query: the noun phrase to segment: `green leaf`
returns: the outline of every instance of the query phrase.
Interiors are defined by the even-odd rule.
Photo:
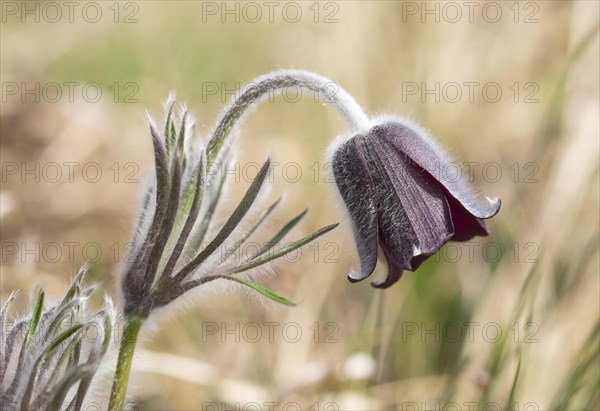
[[[177,149],[182,156],[184,152],[184,151],[186,127],[187,127],[187,112],[186,110],[183,114],[180,129],[179,134],[177,138]]]
[[[170,127],[168,139],[170,140],[172,145],[171,148],[172,153],[176,153],[178,148],[177,141],[177,134],[174,123],[172,120],[170,123]]]
[[[290,221],[269,241],[255,254],[250,258],[250,260],[254,259],[268,251],[274,247],[284,238],[287,233],[293,229],[297,224],[307,213],[308,209],[305,209],[302,213],[297,216]]]
[[[96,364],[83,364],[69,370],[66,374],[53,390],[54,391],[54,395],[50,401],[47,410],[60,410],[66,396],[73,385],[77,383],[80,379],[93,374],[97,368]]]
[[[91,287],[86,289],[82,295],[77,298],[70,301],[65,305],[61,307],[59,311],[55,314],[53,319],[48,328],[45,335],[45,339],[50,339],[55,331],[60,329],[61,324],[65,317],[69,314],[75,313],[80,306],[93,292],[96,288]]]
[[[38,356],[29,378],[28,384],[23,396],[21,403],[21,409],[23,410],[30,409],[32,404],[30,404],[38,371],[44,364],[45,360],[51,356],[58,347],[81,329],[83,325],[79,324],[64,332],[59,336]],[[64,352],[58,360],[57,367],[51,377],[51,381],[53,379],[57,372],[61,363],[68,357],[68,354],[75,344],[76,340],[74,340],[70,345],[70,347],[66,347]]]
[[[235,243],[232,249],[228,250],[220,262],[223,262],[239,249],[239,248],[258,228],[266,219],[281,201],[281,197],[280,197],[265,210],[254,225],[244,234],[242,238]]]
[[[70,361],[73,351],[81,347],[82,333],[79,333],[74,340],[71,341],[68,346],[63,349],[61,353],[57,352],[53,353],[53,358],[59,357],[50,373],[46,384],[40,395],[35,399],[34,404],[43,402],[44,394],[52,391],[56,383],[65,371],[77,366],[80,361],[72,362]],[[46,372],[48,372],[48,368],[52,362],[42,358],[39,362]],[[30,381],[31,387],[28,387],[28,392],[30,396],[35,384],[39,384],[39,381],[32,380]],[[65,368],[65,363],[67,364]]]
[[[154,208],[153,200],[155,189],[154,184],[147,183],[144,188],[143,203],[142,201],[141,209],[136,219],[135,229],[133,231],[133,235],[132,242],[137,245],[142,243],[142,239],[141,238],[144,233],[144,227],[146,222],[150,217],[153,212]]]
[[[12,291],[7,300],[0,311],[0,324],[4,324],[4,320],[8,311],[10,307],[10,306],[18,294],[18,291]],[[4,329],[2,335],[3,337],[4,335]]]
[[[28,346],[37,330],[40,320],[42,316],[44,304],[45,294],[43,290],[39,290],[38,298],[37,298],[35,306],[33,311],[31,320],[29,325],[29,329],[26,337],[26,341],[24,347]]]
[[[165,138],[165,147],[168,153],[170,153],[175,143],[175,139],[170,138],[173,125],[173,121],[172,117],[175,101],[172,101],[169,106],[165,122],[165,128],[164,132]]]
[[[72,336],[83,328],[83,324],[76,324],[58,336],[50,345],[44,352],[45,355],[49,355],[64,342],[68,340]]]
[[[189,180],[184,190],[180,203],[180,208],[176,216],[175,225],[163,254],[164,259],[159,266],[159,271],[161,275],[170,277],[175,268],[199,214],[204,194],[205,174],[205,163],[204,154],[203,154],[192,176]]]
[[[71,285],[71,286],[65,295],[60,305],[58,306],[62,307],[72,300],[80,291],[80,287],[83,277],[87,270],[87,266],[84,265],[80,268]]]
[[[227,175],[226,173],[222,173],[221,178],[217,184],[216,188],[210,193],[210,202],[206,211],[198,228],[192,232],[190,240],[184,253],[184,260],[191,260],[204,240],[207,231],[217,206],[219,202]]]
[[[319,230],[299,240],[288,244],[274,253],[270,253],[262,258],[259,257],[237,267],[232,273],[238,273],[260,266],[285,255],[303,246],[333,229],[339,225],[337,223],[322,228]]]
[[[166,246],[173,230],[176,219],[177,211],[179,207],[181,180],[182,174],[180,157],[179,153],[175,153],[171,175],[170,188],[168,198],[168,202],[161,206],[165,208],[165,212],[156,232],[156,235],[151,238],[153,242],[145,270],[146,270],[146,278],[154,283],[159,278],[156,274]]]
[[[150,130],[154,149],[156,180],[156,197],[154,211],[151,224],[147,232],[144,240],[136,254],[132,265],[130,266],[128,275],[125,276],[125,290],[129,287],[139,287],[137,283],[141,283],[142,287],[141,291],[145,293],[149,290],[152,284],[154,272],[148,268],[150,257],[156,258],[152,253],[158,236],[164,234],[165,226],[165,221],[170,206],[169,197],[172,192],[171,186],[168,155],[159,135],[152,124]],[[156,263],[153,259],[152,263]]]
[[[268,298],[276,302],[289,306],[295,306],[296,304],[289,300],[277,294],[265,287],[258,283],[248,280],[241,279],[236,277],[228,276],[223,276],[220,278],[227,280],[236,282],[247,286],[253,289]]]
[[[213,240],[174,277],[174,283],[180,282],[200,264],[217,250],[220,245],[224,242],[235,229],[249,210],[257,197],[264,182],[267,177],[270,166],[270,159],[267,159],[256,177],[246,192],[244,196],[236,208],[229,217],[221,229],[217,234]]]
[[[94,345],[91,350],[88,359],[87,364],[98,366],[106,354],[112,334],[112,321],[114,312],[111,300],[106,296],[105,301],[106,311],[103,315],[103,324],[100,328],[103,333],[103,340],[100,346]],[[92,381],[95,370],[94,371],[82,377],[76,394],[73,402],[75,403],[74,408],[76,410],[81,410],[84,403],[84,400]]]
[[[0,357],[0,366],[0,370],[2,370],[2,373],[0,373],[0,380],[5,377],[5,369],[11,359],[14,349],[17,345],[17,335],[20,335],[21,333],[28,324],[27,320],[21,320],[16,323],[6,337],[6,344],[2,346],[6,348],[4,353],[0,353],[4,358]],[[22,361],[25,355],[24,352],[23,344],[20,345],[21,349],[18,353],[24,353],[19,357],[19,361],[22,365]],[[4,338],[4,333],[2,333],[2,338]]]
[[[18,294],[18,291],[12,291],[7,300],[0,311],[0,325],[2,328],[2,332],[0,332],[0,347],[3,347],[3,349],[0,353],[0,384],[5,372],[5,368],[8,363],[10,359],[10,355],[12,348],[14,344],[10,344],[8,339],[9,337],[7,331],[11,328],[9,327],[5,328],[7,325],[5,321],[5,318],[10,306]],[[16,325],[14,328],[17,329]]]
[[[104,356],[108,349],[111,340],[113,323],[115,316],[115,312],[113,304],[111,299],[107,296],[105,296],[105,303],[106,311],[104,315],[104,336],[102,344],[101,356]]]

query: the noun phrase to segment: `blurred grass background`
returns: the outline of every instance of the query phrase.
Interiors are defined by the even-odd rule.
[[[43,18],[9,14],[4,1],[1,33],[2,112],[0,130],[2,248],[1,287],[2,302],[13,289],[31,290],[37,284],[58,296],[83,260],[83,244],[98,243],[103,255],[92,263],[89,281],[97,281],[116,296],[116,260],[122,259],[145,172],[152,164],[151,146],[144,114],[147,109],[158,118],[168,92],[174,91],[196,117],[196,134],[204,138],[230,95],[222,95],[256,76],[277,68],[302,68],[325,74],[348,90],[370,114],[395,113],[422,122],[460,161],[478,162],[473,182],[487,195],[498,196],[504,201],[500,214],[488,223],[491,237],[475,240],[473,259],[462,245],[462,257],[452,260],[456,246],[450,246],[385,292],[373,290],[367,282],[351,285],[344,276],[357,261],[348,225],[322,168],[316,182],[313,164],[323,165],[323,153],[334,136],[346,130],[332,109],[305,97],[294,104],[280,98],[262,105],[251,115],[238,139],[239,164],[262,161],[271,153],[275,162],[299,164],[303,176],[290,184],[280,169],[276,171],[273,197],[286,192],[285,203],[276,216],[280,224],[307,206],[311,209],[293,239],[337,220],[342,225],[302,253],[302,258],[279,267],[280,274],[265,281],[272,289],[300,303],[295,309],[272,307],[244,294],[209,295],[176,315],[155,319],[147,329],[130,389],[141,409],[206,409],[217,404],[224,409],[271,402],[300,404],[305,409],[408,409],[416,403],[424,410],[456,401],[465,410],[469,402],[518,405],[518,409],[599,409],[599,3],[590,1],[501,2],[502,18],[496,23],[486,22],[478,7],[470,23],[464,4],[460,21],[436,23],[433,15],[409,15],[406,2],[296,2],[302,13],[298,22],[285,21],[281,2],[268,22],[267,7],[258,1],[264,16],[254,24],[240,11],[244,4],[154,1],[127,3],[98,2],[103,17],[88,23],[76,9],[72,24],[66,16],[56,23],[44,21],[45,2],[28,2]],[[499,83],[503,96],[493,104],[475,90],[474,101],[405,94],[408,84]],[[6,164],[25,165],[78,162],[72,183],[65,175],[56,183],[7,173]],[[63,97],[54,102],[8,94],[8,85],[61,84]],[[93,184],[82,178],[82,166],[97,162],[103,177]],[[297,323],[302,331],[301,341],[290,343],[280,334],[284,325]],[[94,104],[80,95],[84,84],[97,83],[103,96]],[[262,336],[254,344],[242,331],[253,322],[261,326]],[[497,163],[503,175],[498,180],[482,173],[483,164]],[[225,193],[234,200],[249,183],[243,177]],[[61,244],[62,257],[43,256],[44,245]],[[498,259],[481,255],[487,243],[502,251]],[[484,325],[498,324],[503,338],[483,332]],[[77,82],[73,102],[66,96],[68,82]],[[220,7],[240,8],[239,22]],[[223,332],[239,324],[240,341]],[[66,254],[68,241],[77,243],[72,259]],[[268,324],[277,323],[273,340],[268,339]],[[34,254],[22,254],[39,243],[38,262]],[[206,326],[217,325],[217,335],[208,335]],[[460,339],[453,336],[451,326],[460,328]],[[534,89],[536,103],[524,99]],[[479,323],[470,335],[466,323]],[[513,84],[521,91],[515,102]],[[8,244],[19,246],[15,257]],[[218,15],[206,13],[215,4]]]

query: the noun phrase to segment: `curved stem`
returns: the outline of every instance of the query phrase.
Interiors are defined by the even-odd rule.
[[[142,317],[133,314],[128,316],[120,346],[117,364],[111,392],[108,411],[121,411],[124,407],[125,399],[129,378],[131,366],[139,332],[144,320]]]
[[[208,164],[213,163],[226,142],[227,137],[231,134],[237,121],[242,118],[247,109],[264,98],[270,93],[277,92],[290,87],[297,87],[314,92],[317,96],[321,96],[325,102],[334,105],[343,116],[350,127],[351,131],[357,131],[368,126],[368,117],[352,96],[336,83],[329,79],[316,73],[300,70],[278,70],[256,78],[248,83],[242,88],[243,92],[232,100],[214,129],[208,145]]]

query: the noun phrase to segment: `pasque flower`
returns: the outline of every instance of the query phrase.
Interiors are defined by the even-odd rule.
[[[353,282],[360,281],[371,275],[375,269],[379,249],[383,252],[388,264],[387,277],[382,281],[371,283],[376,288],[386,288],[398,281],[404,270],[414,271],[430,256],[436,252],[448,241],[464,241],[476,236],[486,236],[487,231],[483,220],[494,216],[500,209],[500,199],[492,199],[479,195],[469,188],[465,182],[440,172],[452,162],[444,152],[420,126],[402,119],[384,118],[373,122],[368,131],[343,138],[334,145],[331,156],[331,162],[336,183],[350,217],[360,260],[360,269],[349,274],[349,279]]]
[[[19,319],[9,320],[9,310],[17,293],[11,294],[7,301],[0,310],[0,323],[2,330],[0,337],[0,409],[13,410],[65,410],[80,411],[88,408],[90,397],[96,394],[99,384],[93,381],[109,348],[111,340],[115,313],[110,298],[106,297],[103,309],[94,313],[88,308],[88,300],[94,291],[93,287],[84,288],[81,283],[87,268],[83,267],[73,281],[69,289],[61,301],[49,305],[44,292],[40,289],[34,296],[31,312]]]
[[[208,171],[215,169],[220,170],[230,162],[239,125],[252,109],[269,94],[293,87],[309,91],[324,97],[324,102],[336,108],[347,122],[352,137],[337,145],[333,155],[334,174],[342,197],[350,214],[361,262],[360,272],[350,274],[350,279],[358,282],[374,272],[377,261],[378,249],[382,249],[388,261],[389,273],[387,279],[375,286],[386,287],[397,281],[404,269],[414,270],[448,240],[462,240],[487,233],[481,219],[492,217],[498,210],[500,202],[478,198],[463,183],[447,181],[435,175],[435,165],[447,159],[419,128],[396,121],[386,121],[372,127],[368,117],[352,97],[335,83],[317,74],[299,70],[281,70],[259,77],[243,88],[243,92],[232,99],[213,129],[205,147],[193,142],[189,117],[184,109],[178,117],[173,115],[173,104],[169,104],[163,130],[151,123],[155,170],[146,189],[142,209],[135,228],[133,260],[123,265],[121,280],[126,321],[109,406],[110,411],[122,409],[137,336],[144,321],[154,310],[169,305],[195,289],[220,280],[243,284],[276,301],[290,305],[294,304],[249,279],[240,276],[280,258],[335,228],[337,224],[328,225],[305,237],[280,247],[275,247],[306,213],[300,213],[273,235],[271,240],[253,254],[233,263],[229,257],[250,238],[280,201],[264,209],[247,230],[240,230],[243,221],[248,222],[263,190],[270,167],[270,159],[266,161],[238,204],[224,222],[215,221],[214,214],[219,205],[226,175],[216,176]],[[234,247],[219,254],[228,243]]]
[[[281,70],[256,78],[238,99],[234,100],[216,129],[208,146],[208,157],[229,145],[235,136],[234,125],[259,101],[269,92],[293,86],[319,93],[327,97],[327,102],[340,111],[350,128],[350,133],[335,142],[330,155],[337,186],[349,214],[360,259],[360,269],[348,275],[353,282],[362,280],[372,274],[376,267],[379,249],[383,252],[388,264],[388,275],[384,281],[372,284],[379,288],[389,287],[401,277],[403,270],[416,270],[425,259],[433,254],[449,241],[465,241],[477,235],[488,235],[483,220],[492,217],[500,210],[500,200],[480,196],[462,180],[453,180],[442,172],[452,161],[432,138],[418,125],[399,118],[382,118],[370,120],[353,98],[340,86],[317,74],[299,70]],[[327,93],[331,85],[335,86],[336,93]]]

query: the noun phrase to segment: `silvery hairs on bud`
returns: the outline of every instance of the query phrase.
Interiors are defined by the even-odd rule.
[[[40,410],[49,410],[60,409],[79,411],[85,407],[90,398],[98,394],[91,391],[95,377],[109,348],[115,316],[115,312],[110,297],[105,297],[104,308],[95,313],[89,313],[87,306],[87,300],[94,291],[94,287],[82,288],[81,283],[86,269],[82,268],[75,278],[66,294],[59,303],[48,304],[43,290],[37,290],[32,301],[32,310],[20,319],[8,321],[8,311],[17,293],[12,293],[0,312],[0,322],[2,329],[0,340],[1,351],[0,372],[1,390],[0,401],[5,409]]]

